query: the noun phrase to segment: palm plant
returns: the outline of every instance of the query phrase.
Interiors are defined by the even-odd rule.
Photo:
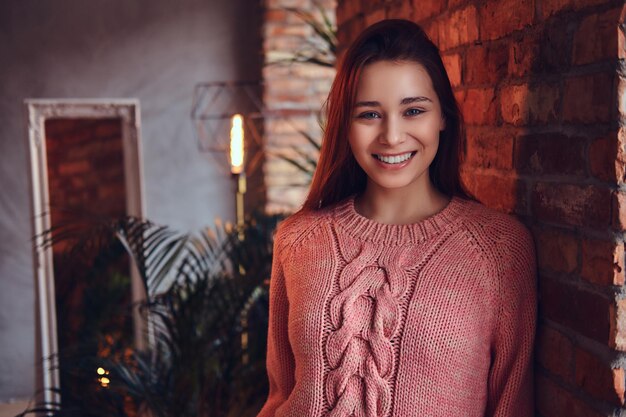
[[[293,13],[308,26],[313,30],[314,36],[306,39],[301,46],[291,53],[282,54],[275,59],[270,60],[269,64],[296,63],[305,63],[317,65],[325,67],[334,68],[338,44],[337,37],[337,29],[324,7],[319,3],[314,1],[314,6],[321,18],[317,17],[311,12],[292,7],[286,7],[282,9]]]
[[[62,404],[38,404],[20,415],[42,412],[58,416],[130,416],[138,414],[167,417],[239,416],[254,415],[261,405],[267,391],[264,360],[265,355],[267,320],[267,285],[270,275],[272,251],[272,233],[280,217],[257,214],[249,218],[244,227],[245,239],[239,240],[239,231],[227,225],[209,229],[195,235],[179,234],[169,228],[131,217],[80,225],[65,225],[48,232],[46,244],[65,243],[69,262],[91,258],[89,272],[107,269],[111,260],[119,256],[121,250],[130,257],[142,280],[147,296],[141,307],[148,322],[150,346],[144,350],[136,350],[110,336],[101,334],[59,353],[61,375],[72,375],[89,394],[85,402],[61,387]],[[109,383],[104,387],[98,383],[94,370],[99,367],[107,370]],[[95,355],[93,349],[84,350],[84,345],[106,344],[106,355]],[[118,313],[128,315],[132,306],[127,305]]]
[[[307,132],[302,130],[298,130],[298,133],[304,137],[309,145],[309,150],[306,150],[294,145],[290,146],[292,153],[283,152],[277,153],[278,157],[296,168],[298,172],[302,173],[304,176],[304,181],[300,182],[295,182],[288,184],[291,186],[297,186],[306,187],[310,184],[317,166],[317,162],[321,146],[320,141],[316,140],[312,135]]]

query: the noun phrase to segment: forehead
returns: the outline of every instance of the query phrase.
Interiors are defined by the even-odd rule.
[[[428,73],[422,64],[412,61],[379,61],[366,65],[362,71],[357,86],[356,96],[358,100],[381,99],[388,97],[391,99],[402,97],[417,95],[425,96],[434,101],[437,97],[433,87],[432,81]]]

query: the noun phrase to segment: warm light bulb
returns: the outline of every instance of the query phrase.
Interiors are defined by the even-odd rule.
[[[244,142],[243,123],[243,119],[241,115],[235,114],[231,120],[230,143],[231,172],[234,174],[238,174],[243,171],[244,153]]]
[[[101,367],[100,366],[97,370],[97,374],[99,375],[103,375],[105,374],[105,370]]]
[[[107,387],[110,383],[110,382],[109,378],[105,377],[103,377],[99,379],[100,382],[103,387]]]

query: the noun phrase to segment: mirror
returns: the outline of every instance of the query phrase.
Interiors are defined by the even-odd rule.
[[[135,100],[66,100],[26,100],[28,150],[30,157],[31,212],[36,300],[37,337],[36,362],[41,365],[37,371],[37,392],[41,393],[39,400],[48,402],[59,401],[58,394],[49,389],[61,386],[58,371],[46,360],[78,336],[76,329],[85,324],[80,322],[89,319],[75,313],[85,298],[80,283],[70,282],[70,274],[64,273],[61,247],[42,247],[42,232],[71,220],[73,216],[84,212],[109,218],[129,215],[144,218],[144,210],[139,112],[139,102]],[[129,277],[120,284],[122,296],[135,302],[144,298],[140,277],[124,259],[116,267],[121,275]],[[145,345],[145,323],[138,311],[133,311],[130,323],[114,323],[128,335],[138,349]],[[64,326],[62,330],[56,326],[60,319]],[[93,319],[103,321],[103,317]]]

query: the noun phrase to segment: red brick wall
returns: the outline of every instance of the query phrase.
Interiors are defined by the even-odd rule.
[[[126,200],[122,136],[122,125],[120,119],[48,119],[45,124],[48,172],[48,183],[51,211],[51,222],[53,226],[72,217],[69,210],[112,216],[123,216],[126,212]]]
[[[624,83],[617,62],[625,57],[623,34],[619,27],[623,2],[600,0],[453,0],[375,1],[343,0],[338,3],[337,16],[340,43],[343,48],[362,28],[383,18],[400,17],[419,22],[439,46],[467,124],[466,150],[462,170],[467,187],[485,204],[519,216],[533,232],[538,252],[540,309],[536,354],[536,409],[539,416],[613,416],[624,406],[624,369],[626,361],[626,309],[624,281],[624,233],[626,226],[626,188],[624,181],[624,135],[617,122],[624,119]]]
[[[304,47],[313,34],[313,30],[287,8],[294,8],[319,15],[313,0],[266,0],[265,22],[263,31],[265,36],[264,51],[266,65],[263,71],[264,86],[264,105],[275,113],[275,117],[265,119],[266,132],[265,136],[266,160],[264,168],[268,202],[266,208],[269,212],[284,211],[292,211],[300,206],[308,191],[308,187],[292,186],[297,183],[307,183],[307,178],[293,166],[275,155],[279,153],[298,158],[293,146],[315,156],[314,150],[297,130],[301,130],[316,138],[321,138],[321,129],[318,122],[318,115],[322,104],[326,98],[335,73],[334,68],[326,68],[312,64],[268,64],[277,60],[283,59]],[[335,0],[316,1],[325,9],[329,17],[334,20]]]

